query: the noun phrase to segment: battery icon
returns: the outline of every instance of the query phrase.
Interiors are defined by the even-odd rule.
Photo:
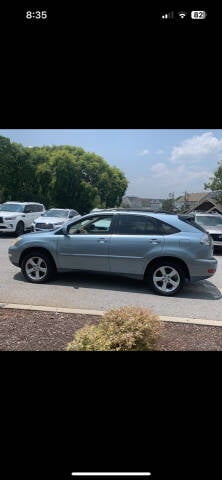
[[[192,11],[191,14],[191,18],[194,19],[205,19],[207,15],[206,11]]]

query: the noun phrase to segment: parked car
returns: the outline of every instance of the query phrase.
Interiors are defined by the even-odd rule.
[[[79,214],[76,210],[70,209],[65,209],[51,208],[36,219],[34,221],[32,224],[32,230],[35,231],[39,231],[52,230],[57,228],[62,225],[69,220],[74,217],[79,216]]]
[[[213,245],[222,247],[222,215],[218,214],[205,213],[195,212],[194,215],[195,221],[203,227],[213,239]]]
[[[35,218],[39,217],[40,214],[45,211],[44,205],[39,203],[33,202],[23,202],[9,201],[2,204],[0,210],[0,232],[10,233],[14,232],[18,235],[22,235],[25,231],[30,231],[33,222]]]
[[[142,279],[157,293],[167,296],[175,294],[183,287],[185,279],[193,281],[209,278],[216,272],[217,261],[213,256],[212,238],[199,226],[195,223],[190,223],[186,216],[113,209],[94,212],[70,221],[57,230],[41,233],[29,234],[18,238],[9,249],[9,257],[12,264],[20,268],[25,278],[29,281],[35,283],[42,283],[50,279],[56,271],[60,272],[81,270],[100,272]]]

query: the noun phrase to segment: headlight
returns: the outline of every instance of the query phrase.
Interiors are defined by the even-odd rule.
[[[14,220],[18,217],[15,216],[13,217],[5,217],[6,222],[7,221]]]
[[[12,243],[12,245],[14,245],[19,242],[22,238],[21,237],[17,237]]]
[[[57,226],[63,225],[62,224],[65,222],[60,222],[58,223],[54,223],[55,228]]]

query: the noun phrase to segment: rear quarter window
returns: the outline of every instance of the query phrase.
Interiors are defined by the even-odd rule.
[[[162,233],[164,235],[169,235],[174,234],[179,232],[181,231],[177,228],[165,222],[158,220],[158,221],[160,228],[160,233]]]
[[[202,232],[206,233],[206,231],[200,224],[196,223],[196,222],[194,218],[183,218],[179,217],[181,221],[189,225],[190,225],[195,228]]]

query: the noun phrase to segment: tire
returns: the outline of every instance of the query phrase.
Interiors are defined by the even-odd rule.
[[[16,227],[16,228],[15,232],[17,236],[23,235],[24,233],[24,223],[21,221],[19,221]]]
[[[177,293],[183,288],[185,280],[185,275],[183,270],[176,262],[166,261],[160,261],[152,266],[147,273],[147,277],[149,285],[154,292],[159,294],[163,296],[171,296]]]
[[[38,284],[43,283],[51,279],[55,270],[51,258],[46,254],[48,253],[40,252],[36,251],[33,251],[26,255],[22,261],[21,270],[24,276],[29,282]]]

